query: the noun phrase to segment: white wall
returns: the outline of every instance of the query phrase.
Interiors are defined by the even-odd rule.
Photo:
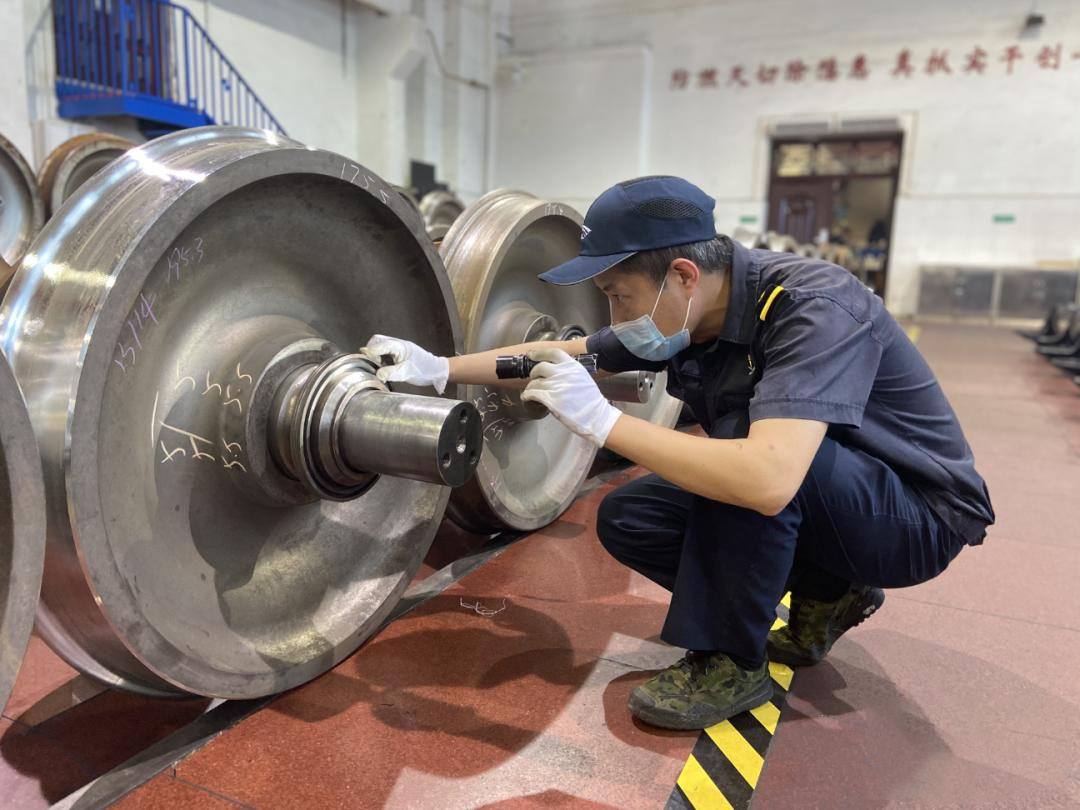
[[[348,57],[350,44],[355,49],[358,29],[366,12],[357,3],[340,0],[179,0],[179,4],[187,7],[291,136],[309,145],[347,153],[355,149],[357,128],[357,99],[355,69]]]
[[[26,41],[22,3],[14,0],[0,0],[0,132],[10,141],[30,160],[32,143],[28,104],[27,85],[24,50]]]
[[[497,96],[496,137],[494,152],[495,186],[517,186],[542,197],[560,200],[582,208],[605,188],[622,179],[647,173],[650,121],[648,115],[653,61],[649,47],[633,45],[551,53],[502,61],[496,75]]]
[[[492,0],[488,3],[463,1],[446,4],[446,34],[442,49],[444,66],[453,77],[443,82],[443,100],[442,161],[438,164],[444,168],[445,179],[467,202],[491,189],[489,162],[492,145],[493,85],[496,54],[495,41],[497,34],[496,18],[506,3],[502,0]]]
[[[485,192],[482,147],[487,135],[486,120],[473,112],[488,91],[494,66],[493,0],[402,0],[362,3],[351,0],[179,0],[194,13],[287,130],[296,140],[347,154],[393,183],[407,184],[410,158],[436,164],[440,177],[467,200]],[[455,114],[464,104],[465,114]]]
[[[407,183],[409,158],[435,163],[440,176],[468,201],[487,190],[488,107],[494,63],[495,15],[507,16],[503,0],[176,0],[193,14],[294,139],[347,155],[395,183]],[[115,119],[74,122],[58,118],[55,93],[52,19],[49,0],[0,0],[0,131],[15,142],[35,167],[54,146],[75,134],[98,129],[142,140],[129,119]],[[417,70],[421,95],[410,103],[406,85]]]
[[[497,70],[494,185],[521,185],[582,207],[611,183],[636,174],[671,173],[690,177],[717,198],[717,225],[730,231],[745,216],[764,222],[770,126],[795,121],[885,116],[899,119],[905,131],[904,162],[894,224],[889,306],[900,314],[914,310],[918,264],[933,262],[991,262],[1013,264],[1080,259],[1080,105],[1077,101],[1080,61],[1069,56],[1080,49],[1080,4],[1072,0],[1043,0],[1036,5],[1047,21],[1036,37],[1019,37],[1023,21],[1033,5],[1027,0],[908,0],[836,0],[822,5],[796,0],[729,0],[723,3],[647,0],[514,0],[509,27],[513,42],[503,49]],[[758,83],[751,78],[760,63],[780,65],[798,57],[812,66],[832,55],[845,70],[858,52],[867,55],[871,76],[865,80]],[[991,54],[986,75],[965,75],[963,56],[977,44]],[[1043,70],[1034,63],[1039,47],[1064,44],[1061,70]],[[947,49],[953,75],[925,75],[924,68],[932,49]],[[918,72],[908,80],[890,76],[899,50],[911,49]],[[998,59],[1005,47],[1018,44],[1025,54],[1010,76]],[[751,87],[725,87],[732,65],[745,64]],[[698,70],[719,68],[719,89],[694,87]],[[672,72],[679,67],[691,71],[691,88],[670,89]],[[996,213],[1015,214],[1014,224],[994,224]],[[609,55],[641,53],[636,64]]]
[[[397,184],[406,182],[409,158],[434,162],[441,176],[468,201],[496,186],[513,185],[585,209],[594,196],[617,180],[646,173],[672,172],[690,177],[718,198],[717,224],[730,230],[744,217],[764,223],[770,126],[794,121],[889,115],[905,129],[904,163],[895,217],[889,305],[899,313],[913,309],[919,263],[1076,261],[1080,256],[1080,189],[1080,103],[1075,99],[1080,63],[1067,55],[1080,47],[1080,4],[1072,0],[1039,0],[1038,9],[1048,19],[1038,38],[1017,38],[1030,0],[908,0],[832,0],[827,4],[772,0],[400,0],[184,0],[294,138],[346,154]],[[117,120],[74,123],[58,119],[52,84],[51,16],[47,0],[0,0],[0,127],[36,166],[57,143],[90,127],[137,134]],[[722,85],[731,66],[837,57],[844,66],[860,51],[868,55],[872,76],[866,80],[674,91],[669,88],[672,69],[719,67]],[[996,61],[986,77],[963,75],[960,57],[978,43],[995,57],[1013,42],[1022,45],[1026,56],[1010,77]],[[898,50],[907,47],[923,65],[932,48],[949,50],[954,76],[889,77]],[[1058,72],[1038,69],[1033,58],[1039,45],[1063,42],[1066,62]],[[1014,224],[993,224],[996,213],[1015,214]]]

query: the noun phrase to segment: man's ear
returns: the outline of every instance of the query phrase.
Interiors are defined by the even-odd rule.
[[[692,291],[698,285],[701,275],[701,270],[694,262],[685,258],[681,257],[673,260],[669,266],[669,272],[674,272],[680,285],[688,288]]]

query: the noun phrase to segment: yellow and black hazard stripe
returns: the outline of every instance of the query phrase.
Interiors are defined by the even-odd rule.
[[[761,706],[731,718],[704,730],[697,741],[676,783],[664,810],[743,810],[748,807],[759,778],[770,744],[779,724],[782,709],[793,678],[793,670],[787,666],[770,662],[769,667],[774,687],[773,699]],[[774,629],[786,625],[790,604],[789,593],[778,607]]]

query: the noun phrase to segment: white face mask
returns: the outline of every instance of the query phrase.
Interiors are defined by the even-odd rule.
[[[665,361],[673,357],[690,345],[691,340],[687,325],[693,297],[689,300],[683,326],[680,331],[671,336],[664,336],[655,324],[653,317],[666,284],[666,276],[651,312],[634,320],[611,325],[613,332],[626,349],[639,358],[650,361]]]

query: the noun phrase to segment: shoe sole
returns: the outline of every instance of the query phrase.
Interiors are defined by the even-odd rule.
[[[631,713],[643,722],[656,727],[674,730],[699,730],[709,727],[729,718],[762,705],[771,699],[773,692],[772,680],[770,676],[755,691],[739,702],[730,706],[726,712],[717,712],[704,716],[690,716],[658,707],[638,697],[636,690],[632,694],[628,705]]]
[[[850,617],[853,613],[857,618],[847,626],[830,641],[829,649],[842,634],[862,623],[880,609],[885,599],[884,591],[879,588],[873,588],[869,593],[869,599],[854,603],[845,616]],[[823,660],[824,656],[819,657],[803,656],[775,646],[767,642],[766,648],[768,659],[773,662],[797,668],[812,666]]]

